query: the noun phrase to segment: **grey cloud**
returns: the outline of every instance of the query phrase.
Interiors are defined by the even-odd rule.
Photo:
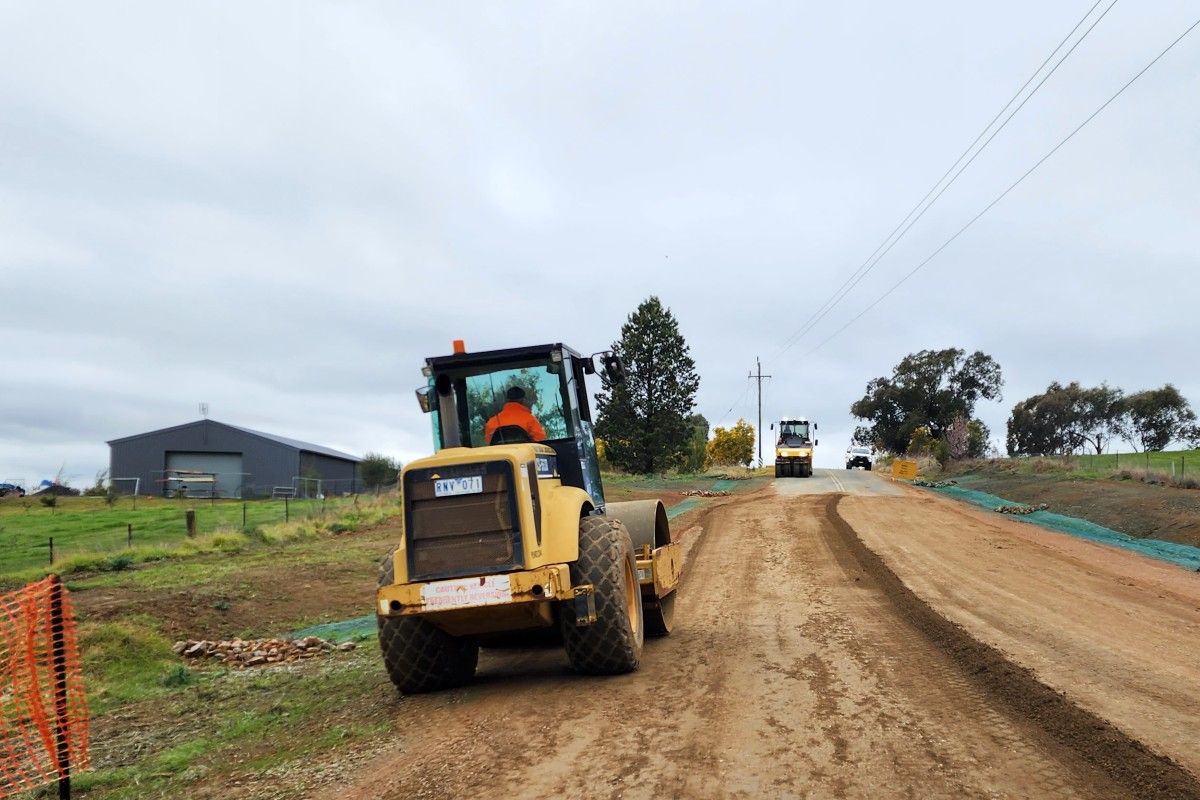
[[[1027,2],[992,8],[969,6],[588,5],[482,8],[476,4],[333,4],[77,7],[42,4],[0,7],[0,331],[13,358],[0,373],[0,473],[49,476],[62,464],[87,481],[106,461],[105,439],[193,419],[198,401],[209,401],[215,418],[354,451],[381,450],[409,459],[429,449],[427,424],[410,396],[423,358],[464,337],[472,349],[560,339],[587,351],[607,346],[638,301],[655,292],[676,312],[702,375],[699,408],[716,425],[756,411],[744,377],[758,354],[771,374],[764,414],[804,413],[821,421],[824,462],[833,465],[853,426],[847,410],[867,382],[912,350],[954,345],[991,352],[1006,370],[1005,402],[980,409],[998,437],[1011,404],[1054,379],[1107,380],[1131,390],[1171,380],[1200,403],[1200,383],[1187,371],[1199,330],[1196,287],[1200,109],[1192,99],[1200,48],[1186,42],[1002,204],[877,309],[817,352],[810,351],[958,228],[1190,22],[1187,2],[1118,6],[992,146],[847,300],[784,354],[778,348],[878,243],[1084,10]]]

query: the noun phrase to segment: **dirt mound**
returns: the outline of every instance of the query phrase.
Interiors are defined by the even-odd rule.
[[[1048,475],[977,472],[955,476],[961,486],[989,493],[1023,505],[1036,506],[1043,504],[1060,514],[1077,517],[1138,538],[1151,538],[1200,547],[1200,492],[1129,481],[1099,480]]]

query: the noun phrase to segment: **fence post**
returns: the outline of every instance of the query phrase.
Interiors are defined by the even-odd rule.
[[[63,608],[63,586],[58,575],[50,575],[50,599],[52,670],[54,679],[55,735],[59,775],[58,794],[60,800],[70,800],[70,720],[67,699],[68,691],[66,653],[66,635]]]
[[[289,500],[285,495],[285,522],[290,522]]]
[[[49,537],[49,562],[51,566],[54,564],[54,550],[53,537]]]
[[[132,549],[132,524],[127,524],[127,546]]]
[[[242,507],[242,529],[245,530],[246,528],[246,504],[247,503],[243,502]]]
[[[196,519],[195,512],[192,508],[185,511],[186,528],[188,537],[194,537],[196,533]]]

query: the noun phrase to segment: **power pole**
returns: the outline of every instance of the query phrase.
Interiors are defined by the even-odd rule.
[[[748,375],[749,379],[756,379],[757,383],[758,399],[758,426],[757,430],[758,456],[758,467],[763,466],[762,443],[762,380],[772,378],[772,375],[765,375],[761,373],[761,362],[756,355],[756,372]]]

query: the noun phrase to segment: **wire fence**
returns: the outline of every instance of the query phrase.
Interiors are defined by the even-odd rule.
[[[189,469],[168,469],[155,472],[155,477],[147,482],[137,478],[115,477],[110,480],[111,492],[121,495],[137,495],[200,499],[210,498],[225,499],[281,498],[286,497],[317,499],[348,496],[373,491],[362,478],[327,478],[304,476],[294,476],[267,483],[250,473],[193,470]]]
[[[6,501],[0,508],[0,539],[6,546],[0,549],[0,575],[58,564],[72,556],[114,554],[137,547],[173,545],[192,537],[224,531],[250,531],[272,524],[300,521],[331,520],[363,510],[376,502],[373,495],[341,497],[234,500],[182,498],[122,497],[111,503],[100,497],[58,498],[51,507],[26,498],[19,504]]]
[[[1184,452],[1161,452],[1086,454],[1073,456],[1072,460],[1078,468],[1093,472],[1135,470],[1160,473],[1166,476],[1179,478],[1188,477],[1200,478],[1200,451]]]

